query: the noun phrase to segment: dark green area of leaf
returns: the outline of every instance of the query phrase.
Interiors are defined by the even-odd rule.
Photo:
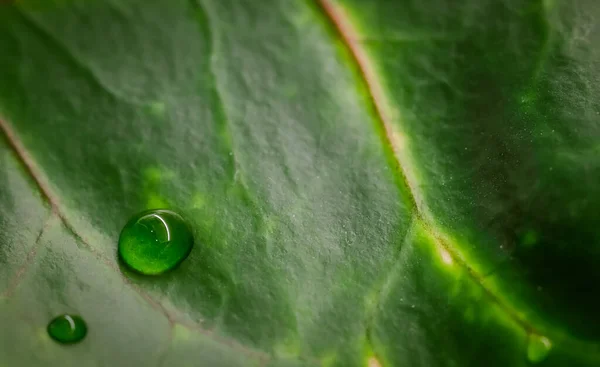
[[[600,281],[600,272],[595,270],[600,253],[600,233],[596,227],[600,220],[600,163],[598,159],[599,105],[598,75],[595,66],[599,53],[593,46],[599,31],[593,21],[599,6],[592,2],[524,1],[483,1],[452,5],[445,1],[434,1],[428,6],[385,3],[381,5],[357,5],[356,14],[368,14],[366,19],[355,18],[365,27],[366,37],[381,41],[364,43],[381,67],[382,79],[402,116],[396,123],[411,138],[411,149],[418,167],[423,167],[424,195],[438,222],[467,244],[465,250],[481,261],[485,270],[544,290],[528,298],[545,317],[563,320],[573,334],[586,339],[598,340],[600,330],[590,323],[600,305],[600,297],[593,290]],[[370,22],[383,14],[402,14],[389,22]]]

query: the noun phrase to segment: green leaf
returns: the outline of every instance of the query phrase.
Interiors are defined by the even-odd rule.
[[[305,1],[161,0],[20,0],[0,7],[0,366],[458,366],[597,366],[600,362],[599,270],[600,256],[600,48],[600,5],[591,0],[428,0],[309,0]],[[191,254],[177,269],[159,277],[135,276],[117,261],[118,233],[133,214],[152,208],[172,209],[190,221],[196,242]],[[60,314],[78,314],[87,322],[88,334],[81,343],[64,347],[47,336],[46,324]]]

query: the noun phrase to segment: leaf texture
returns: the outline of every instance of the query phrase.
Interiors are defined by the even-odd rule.
[[[600,362],[599,296],[600,218],[599,104],[597,25],[600,6],[589,0],[368,1],[350,0],[286,1],[140,0],[23,0],[0,5],[0,320],[0,366],[441,366],[597,366]],[[118,262],[116,248],[120,229],[133,214],[151,208],[172,208],[190,221],[196,247],[179,268],[158,278],[132,274]],[[49,338],[44,328],[55,315],[69,312],[80,314],[90,329],[84,342],[63,348]]]

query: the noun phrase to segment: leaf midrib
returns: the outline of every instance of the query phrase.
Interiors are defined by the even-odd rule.
[[[367,92],[376,115],[376,120],[381,126],[384,134],[380,134],[383,144],[391,149],[396,160],[396,171],[402,183],[408,188],[409,199],[412,206],[413,214],[422,225],[438,247],[449,254],[453,261],[468,274],[470,280],[480,287],[487,298],[496,305],[516,324],[529,336],[534,335],[544,335],[555,341],[559,341],[566,347],[594,351],[595,358],[600,359],[597,349],[593,343],[583,341],[551,330],[547,330],[535,325],[520,315],[513,305],[506,301],[502,295],[496,293],[483,282],[485,275],[480,273],[465,260],[457,246],[443,236],[441,231],[436,227],[435,220],[429,211],[416,179],[409,156],[410,152],[403,143],[400,147],[393,135],[398,134],[392,122],[392,113],[389,108],[390,104],[367,52],[359,42],[361,38],[341,5],[334,4],[333,0],[315,0],[329,22],[335,34],[346,49],[347,56],[356,68]],[[390,276],[393,272],[393,268],[386,276]]]

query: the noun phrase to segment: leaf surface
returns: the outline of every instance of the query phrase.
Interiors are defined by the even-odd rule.
[[[600,361],[599,273],[596,268],[600,255],[600,196],[598,51],[600,6],[592,1],[383,1],[336,0],[304,1],[25,0],[0,5],[0,268],[0,365],[39,366],[531,366],[596,366]],[[158,278],[133,275],[118,262],[116,248],[120,230],[131,215],[150,208],[170,208],[189,220],[196,240],[191,256],[177,269]],[[89,333],[82,343],[64,348],[46,335],[46,323],[61,313],[79,313],[88,323]]]

